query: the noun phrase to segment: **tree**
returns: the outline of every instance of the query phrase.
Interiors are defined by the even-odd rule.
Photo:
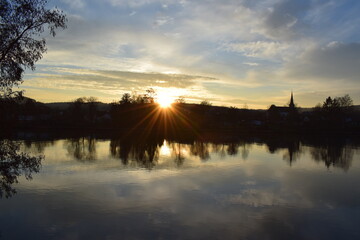
[[[94,103],[98,102],[98,98],[96,97],[91,96],[87,98],[86,97],[86,101],[89,103]]]
[[[183,96],[179,96],[175,101],[175,103],[184,104],[186,103],[185,97]]]
[[[146,102],[147,103],[154,103],[157,95],[156,91],[152,88],[150,88],[146,90],[146,95],[145,93],[144,98]]]
[[[130,104],[132,102],[132,98],[130,94],[128,93],[124,93],[120,101],[120,104]]]
[[[20,143],[7,140],[0,140],[0,198],[4,197],[8,198],[16,193],[16,189],[12,188],[14,184],[18,183],[18,178],[22,175],[24,175],[26,179],[31,180],[32,178],[32,173],[36,173],[40,170],[41,162],[44,156],[34,157],[20,151]]]
[[[353,106],[353,101],[349,95],[347,94],[341,97],[336,97],[333,99],[329,96],[325,101],[323,104],[323,108],[331,110],[343,108],[349,108]]]
[[[97,105],[98,99],[95,97],[91,96],[87,98],[86,99],[88,107],[88,121],[89,119],[91,123],[94,123],[96,118],[97,112]]]
[[[346,107],[344,108],[352,107],[353,105],[353,101],[349,95],[347,94],[342,97],[339,97],[335,98],[339,103],[340,107]]]
[[[84,112],[83,107],[86,101],[86,97],[82,97],[75,99],[69,106],[69,111],[71,118],[72,122],[73,122],[80,125],[81,124],[83,124],[84,116],[85,115]]]
[[[46,8],[47,0],[1,0],[0,3],[0,97],[8,97],[15,93],[12,90],[12,88],[22,83],[22,78],[24,70],[28,68],[35,71],[35,63],[42,58],[42,54],[47,51],[45,38],[42,37],[46,27],[52,36],[56,35],[56,29],[61,28],[66,28],[66,17],[63,12],[56,8],[50,10]]]
[[[339,107],[339,103],[336,98],[332,99],[329,95],[328,99],[327,97],[323,104],[323,108],[326,109],[335,109]]]
[[[201,101],[200,105],[205,106],[210,106],[213,104],[207,100],[202,100],[204,101]]]

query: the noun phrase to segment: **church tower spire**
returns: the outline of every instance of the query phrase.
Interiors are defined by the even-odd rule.
[[[294,101],[293,98],[293,93],[291,90],[291,95],[289,107],[290,108],[294,109],[295,107]]]

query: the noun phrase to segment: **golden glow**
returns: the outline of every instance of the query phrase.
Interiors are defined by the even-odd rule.
[[[160,149],[160,153],[161,155],[170,156],[171,154],[171,150],[169,146],[170,145],[168,145],[166,140],[164,140],[163,144]]]
[[[174,102],[174,98],[173,97],[168,95],[164,93],[159,93],[158,96],[157,102],[159,103],[160,107],[165,108],[166,108],[170,107],[173,102]]]

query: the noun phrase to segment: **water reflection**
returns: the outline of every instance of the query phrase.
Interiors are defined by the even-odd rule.
[[[36,155],[37,154],[43,154],[45,149],[45,148],[53,146],[55,142],[54,140],[49,140],[43,141],[45,140],[40,141],[24,140],[22,146],[24,149],[24,151],[29,152]]]
[[[27,154],[23,152],[19,152],[20,147],[20,143],[8,140],[1,140],[0,143],[0,198],[4,197],[8,198],[12,196],[16,193],[16,189],[12,186],[18,182],[18,176],[24,175],[26,179],[31,180],[32,178],[32,173],[37,173],[40,169],[42,157],[32,157]]]
[[[92,137],[80,137],[82,138],[78,138],[70,139],[65,142],[65,146],[67,150],[69,155],[73,156],[76,160],[81,161],[95,161],[96,159],[96,141],[97,140]]]
[[[265,145],[271,154],[275,154],[281,152],[285,161],[291,166],[303,155],[309,153],[312,159],[317,162],[322,163],[328,168],[333,167],[340,168],[346,171],[351,167],[355,150],[345,138],[335,138],[331,141],[324,139],[309,138],[301,139],[297,137],[276,138],[272,137],[241,138],[213,139],[196,138],[180,139],[173,139],[165,140],[161,137],[148,136],[139,138],[138,136],[126,137],[121,137],[110,139],[109,153],[112,157],[120,160],[123,165],[131,167],[138,167],[152,169],[157,165],[161,151],[165,149],[172,158],[177,167],[181,167],[188,157],[194,157],[199,159],[203,162],[209,161],[214,153],[220,158],[228,156],[236,156],[240,155],[243,160],[247,159],[254,144]],[[85,162],[92,162],[97,160],[97,139],[93,137],[81,137],[69,139],[64,142],[64,146],[67,150],[68,154],[78,161]],[[46,147],[52,146],[55,142],[42,142],[38,141],[33,144],[29,141],[25,141],[25,145],[34,152],[42,153]]]
[[[238,142],[230,142],[226,143],[212,142],[201,140],[188,139],[187,141],[165,140],[162,138],[148,138],[144,139],[128,138],[118,138],[110,140],[110,152],[112,157],[120,159],[123,165],[151,169],[157,164],[161,152],[166,152],[165,155],[169,155],[177,167],[182,166],[188,157],[194,157],[200,159],[203,163],[211,159],[211,154],[214,153],[221,157],[232,156],[236,156],[240,152],[243,159],[248,157],[251,147],[250,145],[242,141]]]
[[[280,138],[273,138],[265,142],[270,153],[275,153],[279,151],[285,150],[285,152],[283,155],[283,159],[287,162],[288,162],[290,166],[300,157],[303,151],[303,149],[301,145],[300,139],[296,138],[288,138],[284,139]]]
[[[218,142],[194,139],[180,142],[175,140],[168,140],[166,144],[176,165],[180,167],[186,160],[187,156],[196,157],[205,162],[211,159],[211,154],[216,154],[221,158],[228,156],[235,156],[240,155],[242,159],[247,159],[251,152],[251,148],[254,143],[259,144],[264,144],[272,154],[279,152],[283,152],[283,158],[290,166],[296,162],[304,154],[309,153],[313,160],[317,162],[323,162],[328,169],[331,166],[347,170],[351,165],[355,149],[348,146],[346,142],[341,142],[320,144],[319,141],[308,142],[296,138],[292,139],[273,139],[269,140],[265,139],[247,140],[242,139],[234,141]],[[148,139],[139,141],[135,139],[125,139],[119,138],[117,139],[112,139],[110,143],[110,152],[113,157],[121,159],[123,165],[129,165],[143,167],[150,169],[154,167],[158,161],[160,148],[164,147],[164,139]]]
[[[148,169],[152,169],[156,164],[158,160],[159,156],[159,150],[163,143],[163,139],[157,138],[142,138],[140,139],[131,137],[124,138],[112,139],[110,143],[110,152],[113,157],[121,159],[122,163],[125,165],[127,165],[139,167],[143,167]]]
[[[254,137],[224,137],[161,138],[127,137],[102,138],[98,137],[79,137],[52,141],[47,144],[36,142],[24,144],[29,151],[42,153],[48,157],[42,163],[42,170],[31,182],[21,181],[18,187],[20,194],[8,201],[0,201],[0,218],[4,239],[25,239],[29,235],[39,239],[242,239],[359,239],[360,233],[358,229],[360,186],[360,166],[357,139],[341,139],[333,140],[311,138],[258,136]],[[343,169],[347,171],[327,171],[326,168]],[[7,221],[12,218],[17,221]]]
[[[199,141],[195,141],[190,147],[190,153],[194,156],[198,156],[202,161],[206,161],[206,160],[210,159],[210,154],[209,152],[210,144],[206,142]]]
[[[354,153],[354,148],[350,146],[342,139],[331,139],[333,140],[328,140],[323,144],[315,147],[311,149],[311,155],[314,160],[318,162],[324,162],[326,167],[328,168],[332,166],[344,169],[345,171],[349,169],[351,165],[353,159]]]
[[[353,158],[356,149],[348,142],[346,138],[336,137],[333,138],[329,138],[316,139],[318,138],[300,140],[299,138],[281,139],[273,139],[270,141],[265,141],[265,145],[266,144],[270,153],[273,153],[284,150],[283,159],[291,165],[304,154],[309,151],[312,159],[317,162],[322,163],[328,168],[333,167],[340,168],[346,171],[350,168]]]
[[[174,161],[177,167],[181,167],[183,165],[186,158],[185,157],[185,151],[186,145],[181,143],[171,142],[169,144],[169,150],[172,150],[172,152],[174,156]]]

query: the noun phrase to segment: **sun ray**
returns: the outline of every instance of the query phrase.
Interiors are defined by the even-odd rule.
[[[157,101],[161,108],[166,108],[171,107],[171,106],[174,101],[174,97],[164,92],[160,92],[162,93],[158,93],[158,96]]]

